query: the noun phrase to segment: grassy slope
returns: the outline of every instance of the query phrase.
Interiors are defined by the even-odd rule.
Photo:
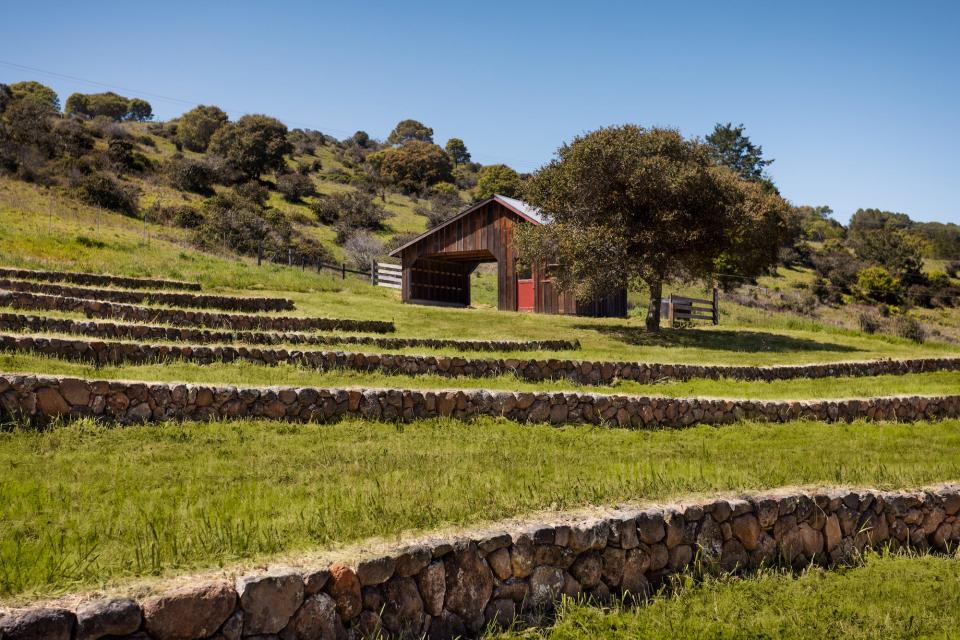
[[[829,572],[814,567],[797,576],[772,570],[750,579],[721,578],[684,586],[674,595],[642,607],[604,612],[594,607],[570,604],[562,609],[556,626],[543,633],[535,631],[503,634],[496,638],[548,638],[552,640],[585,640],[589,638],[629,639],[680,638],[776,638],[785,640],[807,638],[845,638],[849,640],[935,638],[956,638],[956,620],[960,612],[960,557],[915,556],[871,553],[860,566]]]
[[[0,432],[0,595],[43,594],[106,583],[133,575],[151,575],[298,552],[375,535],[390,539],[403,532],[505,517],[543,509],[561,509],[639,499],[658,500],[689,494],[800,485],[861,485],[883,487],[911,487],[960,477],[960,422],[871,425],[828,425],[806,422],[772,425],[746,423],[724,428],[697,427],[682,431],[633,432],[582,427],[521,426],[497,419],[465,424],[450,420],[429,420],[405,426],[354,421],[328,426],[281,424],[262,421],[118,428],[97,427],[88,422],[46,431]]]

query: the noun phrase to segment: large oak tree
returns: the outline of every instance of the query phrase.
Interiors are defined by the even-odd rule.
[[[523,228],[518,237],[518,247],[525,260],[551,265],[552,275],[560,289],[573,292],[581,299],[597,298],[618,287],[645,285],[651,293],[646,327],[659,330],[662,289],[664,282],[710,276],[720,265],[743,275],[757,275],[774,264],[786,229],[789,207],[781,197],[758,182],[745,180],[728,168],[718,164],[709,146],[682,137],[676,130],[625,125],[595,130],[559,148],[556,158],[533,175],[526,186],[526,199],[549,215],[551,224]]]

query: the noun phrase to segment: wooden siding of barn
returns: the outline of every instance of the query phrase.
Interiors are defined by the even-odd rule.
[[[521,223],[515,215],[496,202],[492,201],[463,217],[437,230],[404,250],[402,254],[402,263],[404,272],[403,301],[422,301],[469,305],[469,277],[478,263],[496,261],[498,265],[498,308],[502,310],[515,310],[517,305],[517,291],[513,235],[514,225]]]
[[[545,269],[535,268],[533,272],[535,284],[535,312],[541,313],[595,317],[625,317],[627,313],[627,293],[625,289],[611,291],[607,296],[591,302],[579,301],[572,294],[559,291]]]

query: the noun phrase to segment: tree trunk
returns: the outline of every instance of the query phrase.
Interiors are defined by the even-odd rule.
[[[654,332],[658,332],[660,328],[662,289],[662,280],[657,280],[653,282],[648,282],[650,293],[649,305],[646,317],[646,327],[648,331]]]

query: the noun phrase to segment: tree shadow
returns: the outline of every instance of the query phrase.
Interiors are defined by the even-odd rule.
[[[660,332],[649,332],[645,328],[625,325],[576,325],[577,329],[594,331],[623,343],[637,346],[694,348],[726,351],[756,353],[779,353],[809,351],[848,353],[862,351],[858,347],[764,332],[739,330],[707,330],[662,328]]]

